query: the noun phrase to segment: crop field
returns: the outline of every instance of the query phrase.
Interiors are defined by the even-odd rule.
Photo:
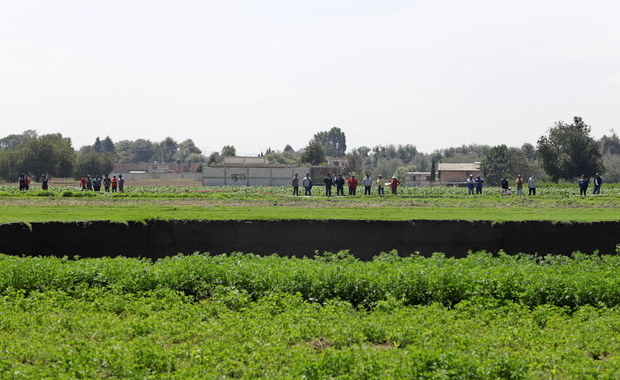
[[[156,260],[120,257],[91,259],[0,255],[0,379],[47,378],[325,378],[540,379],[620,378],[620,244],[613,255],[534,255],[475,252],[460,260],[437,253],[428,258],[417,255],[402,257],[394,251],[377,255],[370,261],[360,261],[346,251],[317,253],[313,258],[261,256],[244,253],[218,255],[185,253]],[[398,195],[325,197],[321,187],[314,187],[312,197],[292,197],[288,187],[131,186],[129,182],[125,193],[80,192],[75,186],[53,186],[46,193],[35,188],[21,193],[13,186],[0,186],[0,224],[58,221],[95,221],[294,219],[399,220],[421,219],[511,221],[537,220],[591,222],[620,220],[620,186],[604,184],[601,195],[580,198],[575,185],[541,185],[536,196],[500,197],[498,188],[486,188],[482,196],[468,196],[463,188],[401,188]]]
[[[0,378],[277,378],[450,378],[473,379],[508,378],[618,378],[620,374],[620,261],[618,256],[531,257],[475,253],[464,259],[450,259],[443,256],[402,258],[390,253],[377,256],[372,262],[361,262],[343,252],[302,259],[235,254],[218,256],[200,255],[172,257],[157,261],[120,258],[71,260],[55,258],[20,258],[0,255]]]
[[[498,188],[487,187],[482,196],[468,196],[464,188],[442,187],[413,187],[401,188],[396,196],[388,194],[382,198],[376,194],[325,198],[322,187],[314,187],[312,197],[292,197],[290,187],[213,187],[191,186],[128,186],[126,193],[81,192],[70,186],[52,187],[50,192],[36,189],[21,193],[13,186],[0,186],[0,223],[55,221],[81,221],[102,220],[123,221],[157,219],[195,220],[300,219],[404,220],[422,219],[441,220],[470,220],[513,221],[536,220],[569,221],[607,221],[620,220],[620,185],[605,185],[602,195],[579,197],[575,185],[547,185],[540,188],[536,197],[520,196],[501,197]]]

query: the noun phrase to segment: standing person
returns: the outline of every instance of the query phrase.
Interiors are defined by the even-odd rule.
[[[86,189],[86,176],[83,176],[80,180],[80,185],[81,191],[85,191]]]
[[[19,191],[23,191],[27,188],[26,187],[25,183],[26,177],[24,173],[20,173],[18,179],[19,187]]]
[[[101,190],[101,186],[102,182],[101,183],[101,179],[98,175],[94,177],[93,184],[93,190],[97,192],[98,192]]]
[[[118,184],[118,188],[119,192],[124,192],[124,185],[125,181],[121,174],[119,174]]]
[[[349,179],[348,181],[349,195],[356,195],[356,188],[358,184],[358,182],[356,178],[352,175]]]
[[[476,194],[482,194],[483,187],[484,181],[481,177],[482,176],[477,176],[475,181],[476,185]]]
[[[584,175],[583,173],[579,180],[580,196],[586,196],[589,183],[589,179]]]
[[[594,187],[593,194],[600,194],[600,189],[603,181],[602,180],[599,173],[596,173],[596,175],[594,179]]]
[[[105,174],[104,177],[103,181],[104,189],[105,192],[110,192],[111,179],[110,179],[108,174]]]
[[[93,179],[89,176],[91,175],[87,175],[86,180],[86,188],[87,190],[92,191],[93,189]]]
[[[528,178],[527,184],[528,183],[529,192],[529,196],[533,195],[535,196],[536,194],[537,178],[534,174],[530,174],[532,175]]]
[[[25,175],[24,183],[25,187],[25,190],[29,190],[29,187],[31,180],[29,175]]]
[[[299,196],[299,182],[298,173],[295,173],[291,183],[293,188],[293,195]]]
[[[400,182],[396,177],[392,177],[391,182],[390,180],[391,193],[394,195],[398,194],[397,193],[397,189]]]
[[[307,196],[311,196],[312,182],[310,175],[307,173],[302,182],[302,184],[305,190],[305,195]]]
[[[380,195],[384,195],[384,186],[385,184],[382,175],[379,175],[377,180],[376,181],[377,189],[377,193]]]
[[[504,176],[501,181],[500,183],[501,187],[501,194],[504,195],[508,195],[509,184],[507,179]]]
[[[332,195],[332,187],[333,183],[332,178],[329,173],[328,173],[324,179],[323,181],[325,186],[325,194],[328,198],[329,197]]]
[[[367,172],[366,175],[363,179],[364,191],[364,195],[371,195],[371,189],[373,182],[373,180]]]
[[[468,179],[467,177],[467,181],[468,195],[472,195],[474,194],[475,182],[473,175],[470,175]]]
[[[523,193],[523,183],[525,182],[521,175],[518,175],[515,182],[516,182],[517,194],[518,195],[522,195]]]
[[[115,193],[117,190],[118,182],[118,178],[117,180],[116,176],[113,176],[112,180],[111,178],[111,189],[112,193]]]
[[[48,190],[48,180],[49,180],[45,173],[41,177],[41,184],[42,190]]]
[[[341,173],[338,178],[335,182],[337,189],[337,195],[341,195],[344,196],[344,185],[345,181]]]

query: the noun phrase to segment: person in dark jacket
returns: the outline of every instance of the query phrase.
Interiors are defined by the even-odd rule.
[[[291,183],[293,188],[293,195],[299,195],[299,180],[298,175],[299,174],[295,173]]]
[[[583,174],[580,178],[579,180],[580,196],[586,196],[589,183],[589,179]]]
[[[344,197],[344,187],[345,181],[341,174],[338,177],[335,182],[337,189],[337,195],[343,195]]]
[[[508,180],[504,177],[501,181],[500,183],[501,187],[501,194],[504,195],[508,195],[509,185],[509,184]]]
[[[323,181],[325,186],[325,195],[329,197],[330,196],[332,195],[332,184],[333,186],[332,178],[329,173],[328,173],[324,179]]]
[[[602,178],[601,178],[599,173],[596,173],[596,175],[594,179],[594,187],[593,194],[600,194],[600,189],[603,182]]]
[[[475,181],[476,185],[476,194],[482,194],[483,187],[484,181],[481,177],[482,176],[477,176]]]

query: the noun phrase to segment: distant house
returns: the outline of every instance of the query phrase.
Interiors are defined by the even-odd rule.
[[[406,172],[405,177],[403,182],[405,186],[431,186],[431,172]]]
[[[456,184],[466,182],[466,180],[470,175],[477,176],[482,176],[482,174],[480,162],[468,163],[443,163],[439,162],[437,170],[437,182],[444,184]]]

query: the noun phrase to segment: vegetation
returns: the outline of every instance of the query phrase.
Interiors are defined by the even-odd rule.
[[[77,190],[77,186],[58,186],[52,180],[49,191],[34,190],[35,184],[30,191],[20,192],[16,186],[0,186],[0,201],[3,211],[0,215],[0,223],[35,222],[58,220],[67,221],[111,220],[121,222],[154,219],[179,220],[184,219],[229,220],[252,219],[270,220],[287,219],[401,220],[427,219],[432,220],[459,220],[521,221],[528,220],[575,221],[587,222],[620,219],[620,185],[604,184],[602,195],[579,197],[579,191],[575,184],[542,184],[536,197],[519,196],[503,197],[499,195],[499,188],[487,187],[482,196],[467,196],[465,188],[451,187],[400,187],[398,195],[377,196],[374,188],[371,196],[326,197],[321,194],[310,197],[292,197],[290,187],[214,187],[192,186],[135,186],[129,183],[124,193],[109,193]]]
[[[616,339],[620,326],[618,256],[539,257],[474,254],[465,259],[399,257],[392,253],[382,254],[370,262],[360,262],[343,253],[325,253],[312,260],[235,254],[219,256],[200,255],[171,257],[157,262],[122,258],[68,260],[55,258],[19,258],[0,255],[0,375],[4,378],[178,378],[261,377],[320,379],[334,377],[365,378],[617,378],[620,374],[620,344]]]
[[[343,157],[346,152],[346,138],[345,134],[341,129],[337,127],[332,127],[329,131],[325,131],[319,132],[314,135],[312,140],[320,143],[323,148],[326,155],[334,157]]]
[[[326,156],[325,151],[321,143],[315,140],[311,140],[305,148],[303,153],[301,155],[301,160],[303,163],[307,163],[311,165],[320,165],[326,161]]]
[[[543,136],[538,140],[537,151],[544,169],[555,183],[560,179],[573,179],[582,175],[592,176],[598,172],[604,172],[600,146],[590,135],[590,127],[579,117],[575,116],[572,124],[567,124],[561,121],[557,122],[555,126],[549,129],[548,136]]]

